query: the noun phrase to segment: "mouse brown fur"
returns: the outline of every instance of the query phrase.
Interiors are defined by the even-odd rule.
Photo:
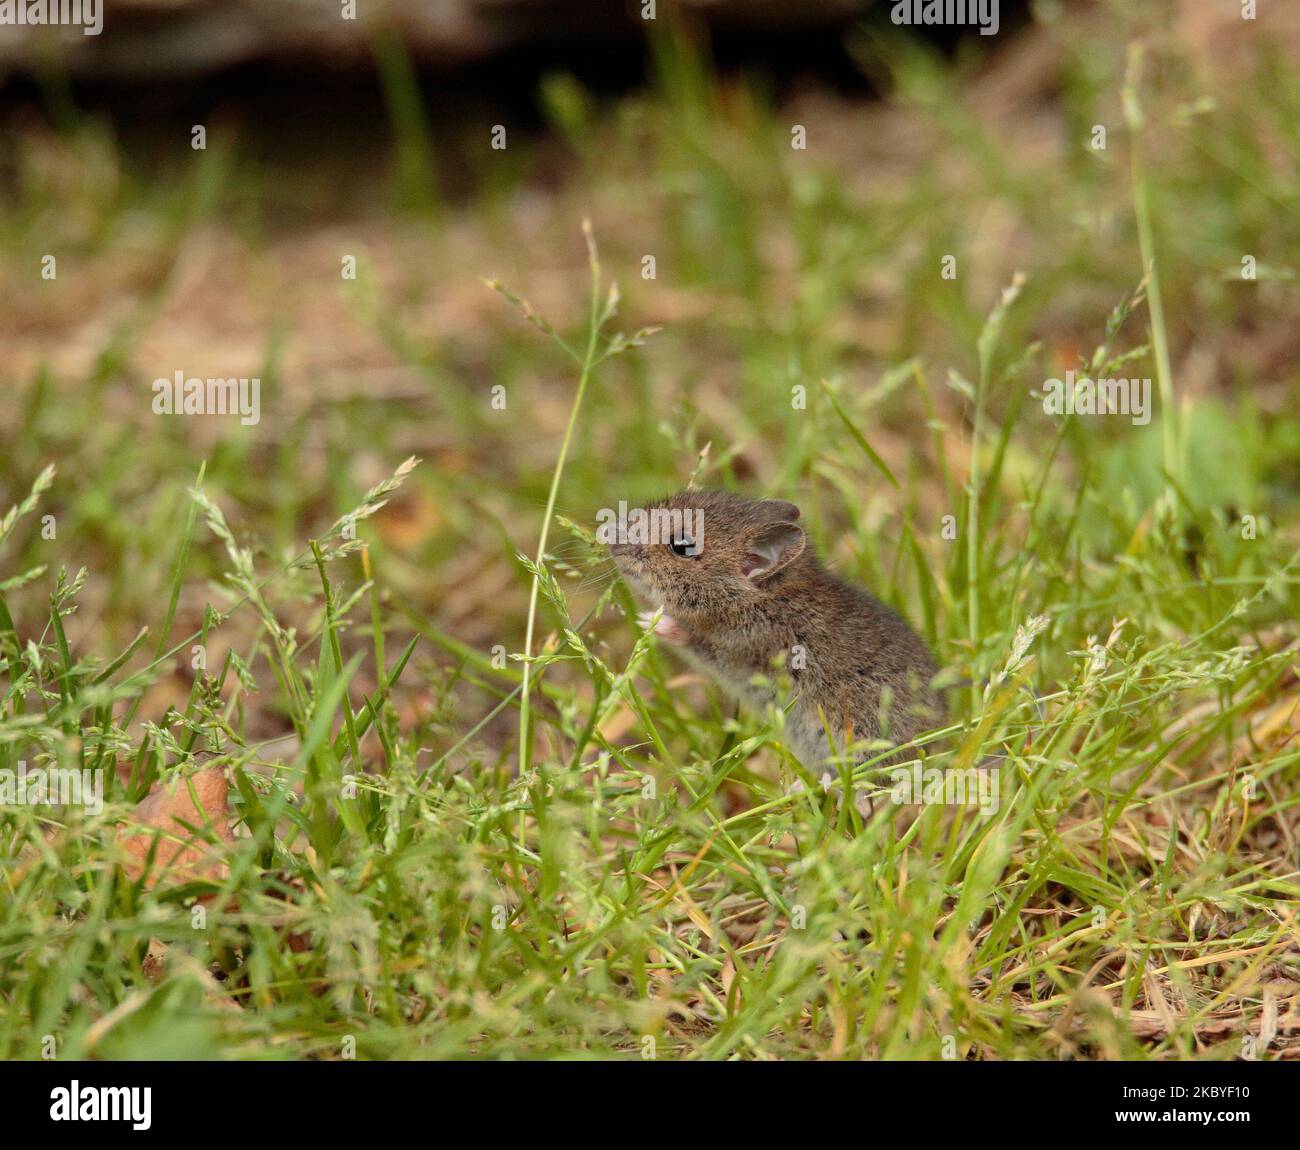
[[[677,512],[678,539],[612,543],[610,549],[624,577],[641,596],[664,612],[655,633],[677,645],[735,695],[756,708],[789,703],[777,690],[774,668],[782,658],[793,685],[794,702],[786,718],[786,741],[807,767],[820,769],[829,755],[841,752],[848,743],[881,739],[898,744],[943,722],[943,703],[931,683],[937,669],[924,643],[895,611],[822,567],[799,523],[800,510],[789,501],[749,499],[727,491],[687,489],[649,506],[646,511]],[[699,547],[691,537],[695,523],[703,526]],[[770,686],[755,685],[754,677],[765,677]],[[830,728],[836,748],[827,740],[826,725]]]

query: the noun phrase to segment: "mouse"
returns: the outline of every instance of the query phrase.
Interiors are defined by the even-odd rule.
[[[689,488],[648,505],[608,548],[626,584],[652,608],[641,616],[659,639],[676,647],[741,702],[763,712],[770,703],[786,709],[784,741],[807,768],[821,775],[849,744],[885,740],[895,746],[942,724],[946,708],[933,683],[937,665],[923,640],[901,616],[863,588],[843,580],[822,565],[801,525],[798,505],[781,499],[753,499],[730,491]],[[881,755],[880,747],[853,752],[855,762]],[[789,694],[779,687],[778,664],[789,678]],[[909,757],[901,752],[878,762],[883,767]]]

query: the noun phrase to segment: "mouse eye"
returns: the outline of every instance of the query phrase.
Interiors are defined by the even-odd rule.
[[[683,537],[678,537],[671,540],[667,545],[668,549],[677,557],[694,559],[699,557],[699,550],[691,539]]]

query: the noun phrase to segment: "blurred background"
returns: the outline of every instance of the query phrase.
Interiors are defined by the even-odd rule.
[[[25,519],[7,545],[2,577],[19,632],[42,621],[49,578],[24,579],[37,566],[90,570],[69,634],[75,648],[108,654],[163,617],[197,473],[263,571],[275,570],[412,454],[424,463],[365,532],[393,631],[424,634],[404,715],[418,734],[448,741],[479,716],[492,691],[463,677],[469,651],[520,650],[528,587],[514,553],[532,551],[575,384],[575,366],[481,281],[499,277],[563,333],[580,337],[588,308],[584,217],[622,294],[618,328],[661,327],[645,346],[602,365],[578,428],[559,511],[590,528],[595,509],[673,489],[691,477],[799,499],[832,563],[917,611],[919,575],[895,553],[903,524],[937,556],[952,489],[943,477],[964,468],[977,334],[1014,271],[1029,276],[1001,341],[1009,365],[988,394],[992,424],[1018,419],[1000,474],[1012,506],[1039,472],[1058,432],[1030,392],[1091,356],[1113,310],[1144,279],[1135,220],[1134,150],[1139,141],[1183,432],[1185,501],[1201,518],[1175,538],[1194,575],[1216,562],[1248,575],[1250,558],[1199,557],[1197,533],[1250,512],[1291,531],[1300,484],[1300,327],[1295,267],[1300,235],[1300,7],[1262,0],[1252,22],[1233,1],[1002,3],[999,30],[896,27],[888,3],[662,2],[648,21],[637,4],[519,0],[361,0],[351,21],[335,0],[105,0],[102,35],[0,27],[0,506],[18,502],[47,463],[60,471],[41,509],[56,516],[56,540]],[[1109,420],[1070,432],[1052,467],[1045,519],[1080,519],[1082,550],[1114,555],[1130,538],[1115,508],[1141,505],[1162,488],[1161,413],[1146,428]],[[151,381],[176,374],[261,378],[261,423],[157,417]],[[200,531],[187,565],[175,635],[199,629],[206,603],[229,604],[221,546]],[[962,591],[944,580],[924,627],[946,661],[977,671],[982,655],[947,633],[944,602]],[[185,704],[192,678],[184,666],[153,684],[142,715]],[[857,454],[827,389],[903,484],[901,495]],[[1115,337],[1149,376],[1144,311]],[[213,636],[212,664],[257,621],[251,617]],[[1008,517],[988,542],[1016,553],[1025,534]],[[289,578],[273,594],[289,618],[307,594]],[[516,722],[507,714],[480,739],[500,752]],[[285,722],[253,708],[248,731],[273,736]],[[1125,77],[1143,118],[1138,136],[1125,129]],[[809,388],[809,411],[791,411],[793,386]],[[611,620],[606,637],[626,647],[628,629]]]

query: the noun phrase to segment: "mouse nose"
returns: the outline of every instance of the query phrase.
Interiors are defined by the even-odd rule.
[[[635,553],[638,545],[629,543],[616,542],[609,544],[609,550],[612,555],[630,555]]]

